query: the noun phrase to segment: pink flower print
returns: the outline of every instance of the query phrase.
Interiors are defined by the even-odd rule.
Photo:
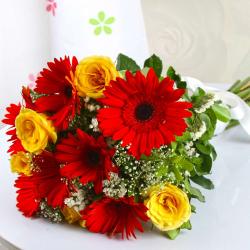
[[[35,88],[36,84],[36,80],[39,75],[38,73],[36,77],[34,74],[29,74],[28,78],[30,82],[28,85],[29,88],[33,90]]]
[[[55,10],[57,7],[57,2],[56,4],[55,0],[47,0],[47,4],[46,9],[47,11],[52,13],[53,16],[55,16]]]

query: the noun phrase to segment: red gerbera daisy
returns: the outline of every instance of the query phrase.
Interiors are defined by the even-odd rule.
[[[35,104],[39,112],[51,112],[54,114],[50,117],[54,121],[54,125],[59,129],[67,129],[70,121],[74,118],[76,111],[79,112],[79,106],[80,102],[76,90],[74,83],[74,75],[76,67],[78,63],[77,59],[74,56],[71,64],[70,58],[65,56],[65,59],[54,59],[54,62],[49,62],[48,65],[49,69],[43,69],[40,75],[36,81],[36,85],[35,92],[42,94],[46,94],[36,100]]]
[[[23,87],[22,90],[22,96],[25,102],[25,107],[33,110],[36,110],[36,105],[34,104],[30,94],[30,88],[28,87]]]
[[[19,176],[15,183],[15,187],[18,188],[17,193],[17,208],[22,212],[24,216],[29,217],[31,217],[35,215],[39,209],[40,199],[34,182],[32,177],[28,176],[22,176]]]
[[[96,193],[100,193],[102,190],[102,180],[109,178],[109,173],[118,171],[113,165],[111,160],[114,153],[114,149],[109,149],[103,137],[101,136],[96,139],[79,129],[77,129],[76,137],[69,133],[68,138],[63,139],[56,147],[56,156],[57,160],[65,165],[61,170],[62,175],[70,179],[80,177],[81,183],[86,184],[89,182],[93,182]]]
[[[20,140],[17,138],[15,124],[15,120],[18,115],[19,114],[21,109],[21,105],[20,104],[16,105],[17,104],[11,104],[10,106],[6,108],[6,109],[8,113],[6,115],[5,113],[5,118],[1,121],[4,123],[8,125],[10,125],[10,127],[6,133],[7,135],[11,136],[9,140],[7,140],[12,142],[12,143],[9,148],[8,153],[11,153],[11,155],[16,153],[19,151],[25,151],[22,145]]]
[[[101,199],[94,202],[86,208],[83,212],[83,219],[86,220],[86,226],[91,232],[100,233],[106,233],[112,235],[121,233],[123,239],[125,232],[127,239],[132,236],[136,238],[134,231],[136,229],[142,232],[144,231],[139,219],[147,222],[148,218],[146,214],[147,209],[143,203],[135,203],[133,197],[126,197],[118,199],[108,198],[110,197],[105,197]]]
[[[39,204],[41,200],[46,198],[48,205],[54,207],[63,207],[65,198],[69,197],[69,193],[67,185],[62,179],[60,172],[60,167],[59,165],[53,156],[52,153],[44,151],[41,155],[36,156],[33,158],[33,162],[36,168],[32,176],[19,176],[14,186],[18,188],[17,205],[19,209],[25,216],[30,217],[34,215],[39,209]]]
[[[185,130],[187,126],[185,122],[184,118],[193,115],[185,109],[192,108],[192,104],[188,102],[177,102],[186,90],[182,89],[173,89],[174,81],[166,77],[160,83],[153,69],[151,68],[146,77],[139,71],[133,76],[128,70],[126,73],[126,80],[119,78],[115,81],[111,81],[110,86],[106,87],[104,94],[105,97],[99,100],[105,105],[108,106],[99,110],[98,116],[99,126],[105,136],[111,136],[115,140],[122,140],[122,146],[129,145],[129,152],[138,159],[143,154],[150,155],[152,149],[168,144],[175,140],[175,135],[180,136]]]
[[[34,172],[32,177],[37,187],[37,190],[41,198],[46,198],[49,206],[56,207],[62,207],[64,204],[64,200],[69,196],[69,192],[68,187],[66,181],[62,177],[60,173],[60,167],[58,163],[51,152],[44,151],[43,153],[34,157],[33,160],[34,165],[39,169]]]

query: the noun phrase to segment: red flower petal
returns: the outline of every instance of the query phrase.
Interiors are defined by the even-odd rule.
[[[63,59],[54,59],[54,62],[48,62],[48,69],[43,69],[36,81],[36,86],[35,91],[41,94],[45,94],[45,96],[42,96],[36,100],[35,104],[39,112],[52,112],[51,118],[54,122],[54,125],[60,130],[66,130],[69,124],[73,119],[80,106],[80,100],[75,87],[73,78],[77,64],[78,64],[77,60],[74,56],[71,63],[70,57],[66,57]]]
[[[175,140],[175,136],[182,135],[186,128],[184,119],[193,115],[187,109],[192,107],[192,104],[187,102],[177,102],[186,91],[183,89],[173,89],[174,81],[167,77],[163,79],[160,83],[152,67],[146,77],[139,71],[134,75],[127,71],[125,80],[119,78],[115,81],[112,81],[110,85],[104,92],[104,97],[99,101],[107,107],[100,109],[97,116],[100,128],[104,136],[109,136],[116,140],[121,140],[123,146],[130,145],[128,151],[139,160],[142,154],[150,155],[152,148],[158,148],[162,145],[166,145]]]
[[[80,177],[80,181],[84,184],[91,182],[93,182],[96,193],[100,193],[102,190],[102,180],[109,178],[109,172],[117,172],[116,166],[115,168],[112,163],[112,158],[114,153],[114,149],[109,149],[102,136],[96,139],[84,132],[79,129],[78,128],[76,136],[69,134],[67,138],[62,139],[60,143],[57,145],[55,154],[58,161],[65,165],[61,169],[61,174],[66,177],[70,179]]]
[[[20,104],[16,105],[17,104],[11,104],[10,106],[6,108],[7,112],[5,115],[5,118],[1,121],[4,123],[11,126],[10,127],[9,130],[7,130],[6,134],[11,136],[9,140],[12,143],[8,150],[8,153],[12,154],[16,154],[19,151],[25,151],[22,145],[20,140],[18,139],[16,135],[15,122],[16,117],[19,115],[21,109],[21,105]]]
[[[69,195],[69,191],[66,183],[62,179],[60,171],[60,167],[54,157],[52,153],[44,151],[42,154],[38,155],[33,158],[33,162],[41,171],[34,172],[32,178],[33,179],[39,194],[39,198],[47,198],[47,202],[49,206],[56,207],[58,206],[61,207],[64,205],[64,201]]]
[[[147,209],[143,203],[135,203],[133,197],[129,197],[117,199],[107,197],[101,199],[94,202],[83,211],[83,219],[86,220],[86,226],[88,230],[92,232],[113,235],[117,234],[121,234],[123,239],[125,234],[128,240],[132,235],[135,239],[136,237],[134,232],[136,229],[143,233],[143,228],[139,220],[145,221],[149,220],[146,214]]]
[[[17,195],[17,205],[18,209],[22,212],[24,216],[29,217],[31,217],[35,215],[39,208],[39,203],[40,203],[36,187],[33,181],[32,177],[23,176],[19,176],[15,183],[15,187],[18,188]]]

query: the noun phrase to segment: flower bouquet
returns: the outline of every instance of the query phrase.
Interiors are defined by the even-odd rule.
[[[230,119],[230,111],[213,93],[206,93],[201,87],[191,92],[186,84],[171,66],[164,74],[161,59],[155,55],[147,59],[142,68],[132,59],[120,53],[115,64],[108,57],[98,56],[88,57],[79,62],[74,58],[64,57],[48,63],[48,67],[43,69],[38,76],[34,90],[23,86],[22,93],[23,100],[21,104],[11,104],[7,109],[7,113],[3,122],[10,126],[8,133],[11,144],[9,149],[11,170],[18,175],[15,184],[17,191],[17,208],[27,217],[44,217],[53,222],[65,222],[77,224],[91,232],[107,234],[111,236],[118,234],[123,238],[135,237],[135,230],[142,232],[144,224],[149,222],[173,240],[183,229],[191,229],[190,216],[196,210],[191,200],[196,199],[204,203],[205,199],[195,183],[207,189],[213,189],[213,183],[205,176],[210,174],[213,161],[216,157],[216,152],[210,141],[214,134],[217,119],[227,123]]]

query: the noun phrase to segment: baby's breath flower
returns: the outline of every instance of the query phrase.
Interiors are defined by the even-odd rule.
[[[98,132],[99,130],[98,124],[98,120],[96,118],[92,118],[91,123],[89,126],[89,128],[93,129],[94,132]]]
[[[48,205],[46,201],[41,201],[40,204],[40,212],[39,210],[38,215],[44,218],[48,219],[53,222],[58,223],[62,222],[63,220],[63,216],[59,208],[53,208],[49,206]]]
[[[86,206],[86,196],[85,191],[81,190],[79,190],[76,192],[71,194],[71,197],[65,199],[64,201],[65,205],[66,205],[71,208],[74,208],[77,212],[83,210]]]
[[[193,141],[195,141],[202,137],[202,136],[206,131],[206,126],[205,122],[202,122],[201,126],[195,131],[191,132],[190,134]]]
[[[195,107],[195,112],[198,113],[203,113],[208,109],[214,104],[214,102],[218,100],[218,98],[215,94],[211,93],[208,93],[204,98],[204,100],[200,107],[196,108]]]
[[[127,190],[125,184],[121,178],[119,177],[117,173],[110,172],[110,179],[108,180],[104,180],[103,183],[103,192],[104,192],[106,196],[117,198],[120,198],[125,196],[127,192]]]

